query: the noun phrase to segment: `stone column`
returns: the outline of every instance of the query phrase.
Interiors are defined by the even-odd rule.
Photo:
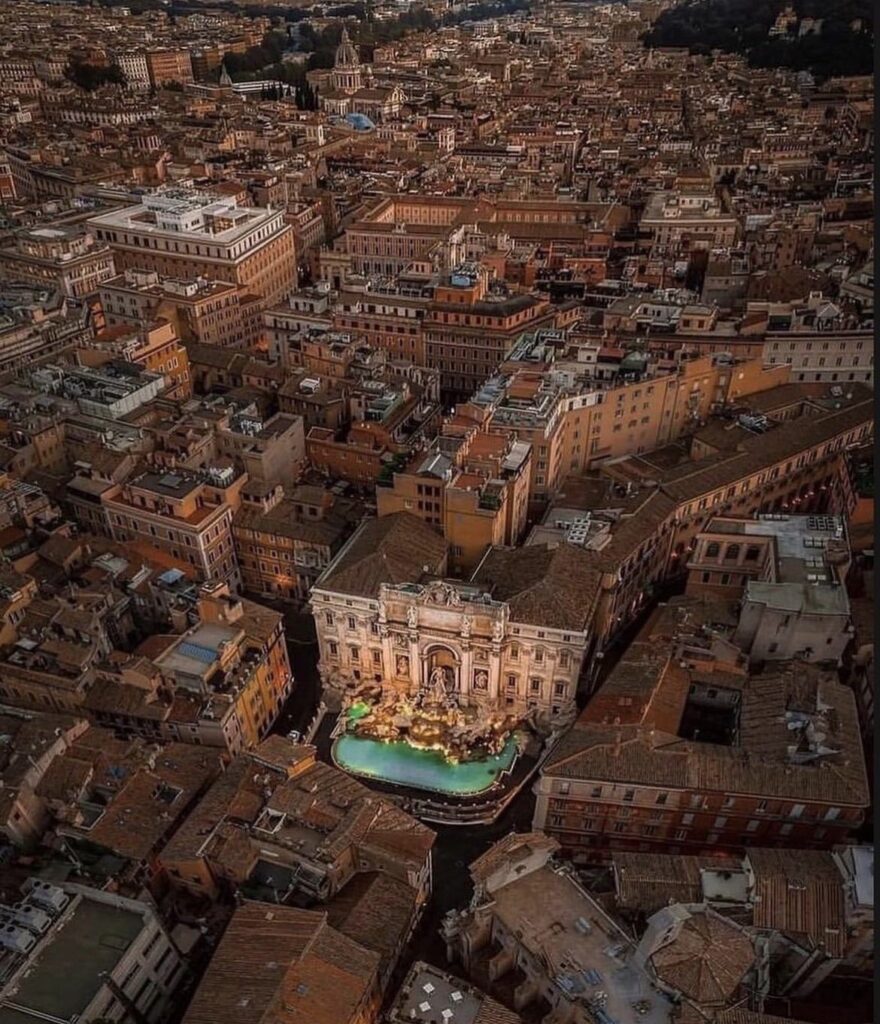
[[[380,634],[382,646],[384,671],[384,682],[396,677],[396,652],[391,634],[386,625],[380,625]]]
[[[498,706],[499,702],[499,694],[502,689],[500,677],[501,665],[501,658],[500,643],[493,643],[490,651],[488,664],[489,682],[488,695],[490,704],[493,708]]]
[[[469,701],[472,688],[473,662],[473,654],[471,646],[467,640],[461,642],[462,655],[461,660],[459,678],[459,693],[463,700]]]
[[[427,659],[420,656],[418,644],[418,634],[412,630],[409,635],[410,683],[408,689],[408,693],[412,695],[418,692],[425,682],[425,663]]]

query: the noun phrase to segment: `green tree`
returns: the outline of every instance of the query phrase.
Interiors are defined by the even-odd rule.
[[[111,64],[107,66],[98,66],[75,58],[70,60],[64,70],[64,77],[85,91],[92,91],[104,85],[111,84],[122,86],[128,85],[127,77],[117,64]]]

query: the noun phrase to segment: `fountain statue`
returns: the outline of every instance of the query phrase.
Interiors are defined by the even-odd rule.
[[[431,672],[429,678],[429,692],[432,699],[439,703],[444,702],[447,698],[448,691],[452,688],[452,680],[447,674],[448,670],[446,667],[438,665]]]
[[[489,711],[462,698],[457,686],[456,666],[436,663],[425,671],[417,693],[403,694],[397,686],[384,686],[380,683],[361,681],[355,692],[344,699],[344,714],[357,703],[362,706],[345,722],[346,730],[355,735],[387,742],[403,741],[415,748],[441,751],[449,762],[466,762],[499,755],[504,749],[509,736],[521,725],[521,718],[502,711]],[[414,665],[406,654],[397,654],[394,661],[398,679],[407,677]],[[488,688],[488,672],[483,668],[474,671],[473,688],[484,695]]]

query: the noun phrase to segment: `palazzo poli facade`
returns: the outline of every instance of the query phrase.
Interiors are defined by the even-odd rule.
[[[573,716],[579,675],[589,646],[588,624],[592,609],[592,588],[588,586],[575,601],[560,600],[538,613],[545,587],[556,588],[563,571],[575,585],[586,582],[571,551],[530,548],[517,550],[493,549],[469,582],[443,580],[446,552],[444,541],[431,527],[405,512],[364,523],[312,589],[312,603],[320,648],[320,669],[324,684],[342,694],[372,683],[412,701],[426,696],[475,710],[479,717],[497,712],[525,718],[530,712],[539,728],[563,722]],[[537,615],[519,614],[527,606]],[[507,561],[499,572],[498,561]]]

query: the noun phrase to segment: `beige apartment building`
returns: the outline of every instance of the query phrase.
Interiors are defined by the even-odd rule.
[[[700,535],[714,515],[751,516],[768,513],[785,514],[792,510],[814,514],[848,515],[856,505],[846,456],[849,448],[870,443],[873,430],[872,402],[866,397],[841,410],[818,411],[781,424],[764,434],[744,434],[735,447],[693,457],[668,470],[650,463],[645,457],[622,460],[602,469],[622,493],[630,488],[634,501],[614,527],[610,543],[593,553],[593,563],[604,575],[594,630],[600,646],[630,621],[644,604],[646,591],[662,579],[682,573]]]
[[[787,364],[790,368],[791,380],[796,381],[826,383],[844,388],[852,382],[860,381],[872,384],[874,377],[874,355],[873,332],[869,329],[857,329],[851,330],[834,329],[826,331],[768,331],[764,343],[764,360],[771,365]]]
[[[147,51],[146,58],[152,85],[157,88],[170,83],[188,84],[194,81],[192,62],[190,52],[185,49],[160,49]]]
[[[351,499],[335,496],[331,491],[308,485],[300,485],[288,492],[290,496],[266,501],[265,507],[243,506],[236,515],[233,527],[237,555],[245,591],[295,601],[307,598],[314,583],[359,520],[359,505]]]
[[[447,237],[459,218],[474,206],[471,200],[442,197],[397,196],[383,200],[363,217],[348,226],[345,233],[345,250],[349,257],[351,271],[356,274],[394,276],[402,272],[414,261],[424,258]]]
[[[250,347],[256,345],[263,332],[262,313],[263,301],[245,287],[226,281],[203,278],[188,280],[161,277],[157,272],[129,269],[101,283],[99,295],[106,324],[110,326],[125,323],[137,323],[158,316],[165,317],[175,325],[178,334],[183,341],[223,347]]]
[[[496,370],[512,349],[522,332],[555,325],[556,313],[545,300],[528,294],[490,291],[487,272],[475,264],[463,264],[456,267],[436,289],[423,321],[425,363],[441,373],[441,391],[465,399]]]
[[[97,240],[89,233],[61,227],[39,227],[17,232],[11,245],[0,249],[0,282],[24,282],[51,289],[58,289],[69,298],[79,299],[97,292],[101,284],[114,275],[114,261],[112,252],[106,242]]]
[[[493,377],[457,410],[460,415],[486,425],[489,431],[508,434],[532,445],[530,500],[539,504],[549,500],[567,475],[585,472],[609,460],[653,450],[697,430],[716,408],[735,394],[739,397],[772,387],[778,380],[778,372],[765,372],[760,358],[729,365],[708,356],[684,360],[639,381],[601,384],[585,389],[567,385],[564,376],[551,377],[542,370],[520,369]]]
[[[231,531],[233,516],[240,503],[240,491],[247,479],[244,473],[236,478],[230,469],[215,473],[215,480],[204,474],[197,475],[190,472],[147,472],[128,483],[105,491],[100,497],[109,534],[116,540],[135,544],[140,543],[165,551],[175,559],[192,565],[199,580],[226,580],[237,590],[240,578]]]
[[[283,211],[239,206],[234,198],[221,200],[186,189],[169,189],[145,196],[141,204],[107,212],[91,219],[88,224],[98,240],[110,246],[118,271],[134,270],[153,271],[162,276],[188,282],[204,278],[233,284],[256,295],[264,308],[282,301],[295,288],[297,277],[292,228],[284,222]]]
[[[657,192],[648,199],[639,227],[650,235],[654,249],[676,250],[686,248],[700,250],[729,248],[733,247],[738,237],[739,227],[736,217],[724,211],[719,199],[711,193],[671,193]]]
[[[117,64],[125,75],[128,88],[143,91],[149,90],[152,84],[149,61],[146,52],[134,49],[117,52],[114,56]]]
[[[452,436],[453,426],[447,425],[431,452],[419,454],[405,471],[394,473],[389,487],[380,484],[375,491],[379,517],[405,510],[428,523],[440,527],[449,546],[449,565],[457,574],[470,575],[490,547],[517,544],[525,530],[528,508],[531,451],[528,444],[468,427],[461,437]]]
[[[87,347],[78,350],[77,357],[80,364],[88,366],[98,366],[112,358],[120,358],[140,366],[149,372],[161,374],[165,377],[166,389],[163,397],[182,400],[191,396],[192,390],[188,354],[172,324],[165,320],[157,320],[140,326],[124,325],[106,328],[97,334]]]
[[[413,294],[398,285],[382,282],[370,286],[369,291],[350,288],[340,294],[333,313],[333,326],[336,330],[350,332],[353,336],[364,340],[373,347],[386,349],[392,357],[409,361],[419,365],[427,365],[425,351],[423,324],[431,298],[421,294]]]

